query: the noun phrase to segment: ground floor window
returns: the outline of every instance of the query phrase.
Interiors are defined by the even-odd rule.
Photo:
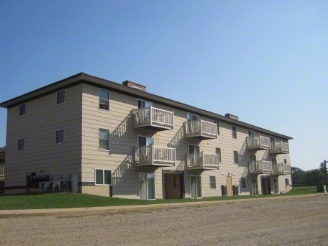
[[[213,176],[208,177],[210,178],[210,189],[216,189],[216,178],[217,177]]]
[[[140,199],[145,200],[154,200],[155,198],[155,189],[154,174],[152,173],[139,173],[139,195]]]
[[[286,177],[285,182],[286,186],[290,185],[289,184],[289,179],[287,178]]]
[[[95,181],[96,185],[111,185],[111,171],[109,170],[100,169],[96,169],[95,172]]]
[[[191,180],[191,198],[195,199],[197,198],[201,198],[202,196],[201,178],[201,177],[202,176],[190,176]]]
[[[246,179],[247,178],[243,177],[241,179],[241,187],[242,189],[246,189]]]

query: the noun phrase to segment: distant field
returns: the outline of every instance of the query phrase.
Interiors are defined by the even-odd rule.
[[[134,205],[145,205],[150,204],[171,203],[195,202],[204,201],[228,200],[237,199],[242,199],[263,198],[275,196],[286,196],[310,194],[316,193],[316,187],[294,187],[289,193],[281,195],[240,196],[226,197],[218,197],[199,199],[187,199],[165,200],[146,201],[144,200],[127,199],[113,198],[74,193],[60,193],[38,194],[7,195],[0,195],[0,210],[30,209],[53,208],[62,208],[85,207],[113,206]]]

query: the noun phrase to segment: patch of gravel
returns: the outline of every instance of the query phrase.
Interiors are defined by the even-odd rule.
[[[8,217],[0,219],[0,245],[124,245],[307,245],[328,245],[328,222],[327,217],[328,195],[295,198],[247,200],[240,202],[232,202],[208,205],[202,205],[190,207],[151,209],[147,211],[113,213],[101,211],[93,215],[70,214],[55,216],[42,216],[19,218]]]

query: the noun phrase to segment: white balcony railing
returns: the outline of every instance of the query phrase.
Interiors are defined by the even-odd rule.
[[[273,142],[271,145],[271,150],[270,148],[271,153],[279,153],[283,154],[285,153],[289,153],[289,144],[286,142]]]
[[[214,154],[207,154],[203,152],[199,152],[201,153],[197,153],[187,154],[187,168],[192,169],[217,169],[219,165],[219,161],[220,157],[218,154],[212,155]]]
[[[271,147],[271,143],[269,138],[268,137],[260,136],[258,137],[248,137],[246,138],[247,146],[250,149],[269,149]]]
[[[217,138],[217,125],[214,123],[202,120],[198,120],[194,121],[189,121],[185,122],[185,131],[186,137],[202,137]]]
[[[272,163],[270,161],[260,160],[258,161],[253,161],[249,162],[249,172],[252,173],[267,173],[272,171]]]
[[[273,165],[272,170],[272,174],[279,175],[290,174],[291,172],[291,166],[283,163],[281,163],[279,164]]]
[[[139,147],[135,148],[135,160],[136,164],[145,165],[156,165],[165,164],[169,166],[174,166],[175,164],[175,156],[176,156],[174,148],[161,147],[150,145],[151,146],[147,146]]]
[[[134,110],[135,127],[142,127],[153,126],[162,127],[168,129],[173,129],[173,122],[174,114],[172,111],[168,111],[151,106],[146,108],[142,108]]]

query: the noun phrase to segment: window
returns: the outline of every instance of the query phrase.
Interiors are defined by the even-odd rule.
[[[108,110],[109,110],[109,91],[104,89],[99,89],[99,109]]]
[[[200,153],[200,147],[196,145],[189,145],[189,154],[198,153]]]
[[[217,134],[220,135],[220,133],[219,122],[218,121],[214,121],[214,122],[217,126]]]
[[[234,163],[238,164],[238,152],[237,151],[233,151],[234,157]]]
[[[275,138],[274,137],[270,137],[270,142],[273,143],[275,142]]]
[[[104,150],[109,150],[109,130],[105,129],[101,129],[100,127],[99,132],[99,149]]]
[[[236,126],[232,126],[232,137],[236,139],[237,139],[237,130]]]
[[[251,164],[255,164],[256,162],[256,155],[255,154],[251,154],[250,157],[250,162]]]
[[[111,185],[111,172],[110,170],[96,169],[95,172],[95,181],[96,185]]]
[[[56,132],[56,144],[64,143],[64,130],[59,130],[57,131]]]
[[[219,161],[221,164],[221,149],[220,148],[216,148],[216,154],[219,155]]]
[[[187,121],[198,121],[199,120],[199,116],[194,114],[188,113],[187,114]]]
[[[21,104],[19,107],[19,116],[25,115],[26,111],[26,104]]]
[[[152,106],[152,102],[142,100],[138,99],[138,109],[143,108],[147,108],[151,106]]]
[[[65,90],[64,90],[57,92],[57,104],[60,104],[65,102]]]
[[[208,177],[210,178],[210,189],[216,189],[216,178],[217,177],[213,176]]]
[[[154,145],[154,139],[150,137],[148,137],[138,136],[138,147],[142,147],[147,146]]]
[[[18,151],[24,150],[24,139],[19,139],[18,142]]]
[[[277,165],[277,162],[276,157],[272,157],[272,165],[275,166]]]
[[[285,180],[285,185],[288,186],[289,184],[289,179],[287,177]]]
[[[246,179],[247,178],[243,177],[241,179],[241,187],[242,189],[246,189]]]
[[[284,159],[284,164],[287,164],[287,159]]]
[[[253,138],[255,136],[254,131],[248,130],[248,136]]]

